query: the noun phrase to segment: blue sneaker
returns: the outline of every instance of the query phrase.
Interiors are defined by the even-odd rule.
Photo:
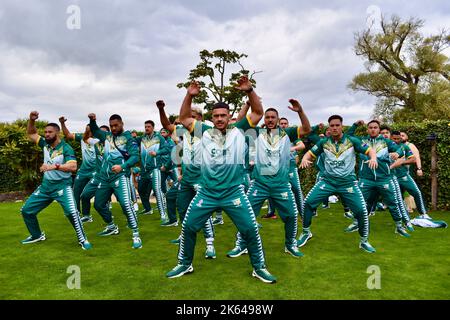
[[[139,236],[133,236],[133,241],[132,248],[137,249],[143,248],[142,247],[142,242]]]
[[[344,228],[344,232],[349,233],[357,231],[359,229],[358,224],[357,222],[352,222],[352,224],[350,224],[345,230]]]
[[[180,240],[178,237],[177,239],[171,240],[170,239],[170,243],[174,244],[179,245],[180,241]]]
[[[42,232],[40,236],[36,238],[33,238],[31,235],[25,239],[20,242],[23,244],[28,244],[35,243],[37,242],[46,240],[46,237],[44,232]]]
[[[183,275],[188,273],[192,273],[194,270],[192,265],[181,265],[179,264],[176,266],[170,271],[166,274],[166,277],[171,278],[175,278],[183,276]]]
[[[205,258],[208,259],[214,259],[216,258],[216,254],[215,249],[213,245],[207,245],[206,251],[205,254]]]
[[[148,210],[148,211],[144,209],[142,210],[138,212],[136,212],[140,215],[152,215],[153,213],[153,209]]]
[[[352,220],[354,219],[354,216],[352,212],[350,211],[345,211],[344,213],[344,217]]]
[[[305,245],[308,240],[312,238],[312,236],[313,236],[311,232],[307,232],[309,233],[303,233],[297,241],[297,247],[301,247]]]
[[[248,253],[247,247],[243,249],[238,246],[237,246],[228,252],[227,253],[227,257],[233,258],[238,257],[241,255]]]
[[[93,222],[93,219],[91,215],[86,215],[82,217],[81,220],[82,223],[88,223]]]
[[[84,250],[88,250],[92,249],[92,244],[90,243],[86,240],[82,243],[80,243],[82,249]]]
[[[119,230],[118,226],[114,224],[114,225],[108,226],[101,232],[100,232],[96,235],[103,236],[115,235],[119,234]]]
[[[257,278],[264,282],[264,283],[268,283],[273,284],[271,283],[276,283],[276,277],[275,277],[269,273],[269,272],[266,268],[263,268],[259,269],[254,269],[252,273],[252,276]]]
[[[375,253],[376,251],[374,247],[372,247],[368,241],[364,241],[366,242],[360,242],[359,247],[360,248],[369,253]]]
[[[412,236],[410,235],[409,235],[403,226],[398,226],[400,227],[396,227],[395,233],[397,233],[406,238],[408,238]]]
[[[174,226],[178,226],[178,221],[172,221],[174,222],[167,221],[160,224],[162,226],[169,227]]]
[[[302,257],[305,255],[301,252],[299,250],[297,246],[293,245],[294,246],[285,247],[285,253],[288,253],[297,258]]]
[[[406,224],[406,229],[410,232],[414,232],[415,230],[411,222],[409,220]]]

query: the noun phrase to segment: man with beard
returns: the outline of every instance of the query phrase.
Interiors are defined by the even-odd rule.
[[[253,181],[247,193],[248,198],[257,217],[265,200],[271,200],[274,207],[278,209],[280,216],[285,224],[285,252],[290,254],[295,257],[301,257],[303,254],[298,250],[296,241],[298,209],[290,181],[291,165],[291,148],[292,144],[311,131],[309,121],[298,101],[294,99],[289,99],[292,106],[288,107],[293,111],[298,113],[302,126],[298,127],[297,126],[281,128],[279,125],[279,115],[277,110],[273,108],[269,108],[265,111],[264,120],[265,128],[255,127],[256,139],[256,152],[255,167],[253,170]],[[235,248],[228,252],[227,256],[232,258],[237,257],[247,252],[247,245],[238,232]],[[295,159],[294,157],[294,166],[296,169]]]
[[[99,235],[106,236],[120,233],[119,232],[118,226],[114,224],[111,212],[107,204],[113,192],[117,199],[128,221],[128,226],[132,231],[132,248],[137,249],[142,248],[142,242],[139,233],[138,224],[132,202],[130,192],[130,181],[128,177],[128,173],[133,166],[139,159],[139,155],[136,141],[131,135],[130,131],[124,131],[122,118],[116,114],[112,115],[109,119],[109,123],[111,132],[106,132],[100,129],[96,122],[96,116],[93,112],[88,115],[90,121],[89,125],[94,136],[105,144],[103,161],[99,176],[99,184],[95,194],[95,199],[94,206],[108,224],[106,228]]]
[[[138,214],[152,214],[153,212],[149,200],[152,189],[156,197],[157,206],[160,213],[161,223],[165,223],[167,219],[166,214],[166,208],[164,196],[162,189],[162,181],[160,168],[161,166],[161,156],[169,153],[170,149],[166,148],[166,142],[159,132],[155,132],[154,129],[155,123],[151,120],[147,120],[145,123],[145,134],[135,138],[140,148],[141,166],[140,178],[138,186],[138,190],[144,209]]]
[[[80,245],[85,250],[91,249],[92,245],[88,241],[76,206],[72,188],[72,180],[71,176],[77,169],[77,164],[75,154],[72,148],[64,141],[59,138],[60,128],[56,123],[49,123],[45,128],[45,138],[39,135],[36,128],[35,122],[40,114],[36,111],[32,111],[30,115],[27,129],[27,133],[30,140],[34,141],[44,151],[44,164],[40,167],[40,171],[44,173],[42,184],[33,192],[21,209],[22,215],[27,228],[31,235],[26,239],[22,241],[22,244],[28,244],[46,240],[45,233],[41,231],[37,217],[37,214],[48,206],[55,200],[62,206],[64,213],[74,228]]]
[[[171,124],[164,111],[165,103],[161,99],[155,103],[159,111],[160,119],[163,128],[171,132],[173,138],[178,144],[176,151],[177,157],[181,152],[181,177],[179,177],[179,183],[176,189],[172,188],[167,195],[168,202],[171,202],[168,212],[169,216],[172,216],[172,220],[176,220],[175,208],[178,212],[180,223],[184,221],[189,205],[199,189],[199,184],[201,177],[201,171],[199,158],[201,143],[200,138],[195,136],[194,132],[190,132],[182,125]],[[214,228],[211,216],[205,223],[202,229],[206,243],[205,259],[215,259],[216,255],[214,245]],[[192,109],[191,114],[191,118],[197,121],[201,121],[201,112]],[[181,235],[178,239],[172,240],[170,243],[179,244]],[[172,206],[175,201],[176,208]],[[178,159],[174,158],[179,163]]]
[[[236,89],[246,92],[250,101],[252,112],[245,118],[229,127],[230,111],[228,104],[221,102],[215,104],[212,109],[213,128],[203,123],[194,120],[191,116],[191,106],[193,98],[200,93],[200,85],[196,82],[192,82],[188,88],[180,112],[180,120],[184,127],[188,129],[197,137],[201,137],[199,155],[200,159],[194,155],[195,161],[200,162],[201,174],[200,188],[190,204],[183,223],[178,256],[178,264],[165,275],[169,278],[175,278],[194,271],[192,265],[197,233],[216,209],[223,209],[229,216],[238,229],[247,245],[253,270],[252,276],[257,278],[266,283],[275,283],[277,279],[266,270],[264,254],[255,216],[244,190],[243,180],[245,159],[245,136],[243,131],[255,127],[263,115],[263,109],[260,101],[247,77],[240,77]]]

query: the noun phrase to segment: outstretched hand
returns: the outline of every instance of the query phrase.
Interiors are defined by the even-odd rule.
[[[62,115],[59,119],[59,122],[62,124],[66,122],[68,120],[63,116]]]
[[[96,114],[94,113],[90,113],[88,116],[90,120],[91,120],[95,121],[96,119]]]
[[[301,169],[305,169],[311,166],[313,162],[304,158],[303,158],[301,162],[300,167]]]
[[[303,111],[301,104],[295,99],[290,99],[289,101],[291,104],[291,106],[288,106],[289,109],[293,111],[298,113]]]

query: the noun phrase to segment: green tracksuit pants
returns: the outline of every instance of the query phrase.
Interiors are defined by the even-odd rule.
[[[128,224],[130,228],[134,232],[138,232],[138,224],[136,215],[131,198],[130,183],[129,178],[122,174],[121,176],[111,181],[104,181],[100,180],[95,196],[94,207],[108,224],[112,222],[112,214],[107,204],[112,194],[114,194],[121,207],[123,212],[127,218]]]
[[[161,178],[161,171],[158,169],[153,169],[151,173],[141,173],[140,179],[138,183],[138,192],[142,202],[143,206],[146,211],[150,211],[151,209],[150,201],[149,200],[152,189],[156,197],[157,205],[159,211],[162,219],[165,219],[166,215],[166,208],[164,199],[164,195],[162,191]]]
[[[183,223],[190,204],[196,195],[197,191],[200,187],[196,186],[186,183],[182,180],[180,183],[178,191],[176,200],[176,204],[179,216],[180,222]],[[212,217],[208,218],[204,225],[203,231],[205,239],[214,239],[214,227],[212,223]]]
[[[292,192],[290,183],[280,186],[269,186],[256,180],[252,182],[252,183],[247,193],[247,196],[254,212],[257,217],[265,200],[269,199],[272,201],[273,205],[278,211],[281,218],[285,225],[285,246],[290,247],[296,245],[297,225],[297,221],[298,211],[293,192]],[[239,232],[238,231],[236,245],[242,248],[247,248],[247,245]]]
[[[390,213],[393,219],[396,223],[402,221],[402,215],[399,209],[395,195],[395,186],[391,178],[379,181],[375,181],[366,179],[360,179],[359,183],[359,187],[364,197],[365,203],[366,201],[368,211],[372,210],[372,207],[376,205],[380,195],[381,195],[383,201],[388,207]]]
[[[395,196],[397,205],[400,213],[401,213],[403,222],[407,224],[410,220],[410,217],[406,207],[398,181],[396,176],[392,176],[391,179],[395,188]]]
[[[90,214],[90,200],[81,200],[81,195],[85,187],[89,182],[92,178],[92,176],[83,176],[79,174],[77,174],[77,175],[74,182],[73,189],[74,196],[77,207],[77,210],[82,213],[83,216],[89,216]],[[81,206],[80,204],[81,201]]]
[[[96,194],[96,192],[100,183],[100,180],[94,176],[84,188],[82,193],[81,194],[80,199],[81,197],[81,203],[89,203],[89,205],[91,200]],[[108,212],[107,208],[100,211],[99,212],[100,216],[101,216],[104,221],[104,222],[108,224],[112,222],[112,216],[108,214],[104,215],[103,216],[101,212]],[[109,201],[104,205],[109,208],[109,203],[111,200],[111,198],[107,200]],[[83,204],[83,210],[85,206]],[[84,213],[83,215],[88,215]]]
[[[41,231],[37,217],[37,214],[48,206],[55,200],[62,206],[65,215],[69,220],[76,232],[79,243],[83,243],[87,238],[80,217],[78,210],[77,210],[72,188],[70,182],[65,181],[58,183],[44,183],[35,190],[27,200],[21,210],[22,215],[27,228],[33,238],[37,238],[41,235]]]
[[[218,192],[201,188],[199,190],[190,204],[183,222],[178,255],[179,264],[186,265],[190,265],[193,260],[197,232],[205,225],[206,221],[210,218],[212,213],[218,209],[222,209],[230,218],[236,226],[245,241],[246,241],[251,263],[255,269],[265,268],[265,261],[262,243],[259,233],[256,218],[244,190],[244,186],[240,185]]]
[[[417,206],[417,208],[420,214],[426,214],[427,212],[421,191],[420,190],[413,178],[408,174],[406,176],[402,177],[397,177],[398,182],[402,193],[406,191],[413,197]]]
[[[367,240],[369,235],[369,222],[367,208],[363,195],[358,186],[358,181],[349,181],[345,183],[340,182],[340,183],[330,181],[324,178],[320,178],[319,180],[309,192],[305,200],[304,208],[303,231],[309,230],[312,220],[312,218],[315,208],[327,198],[331,195],[338,195],[352,211],[359,225],[359,233],[362,239],[363,240]]]

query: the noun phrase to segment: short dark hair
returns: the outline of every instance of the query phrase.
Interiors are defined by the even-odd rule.
[[[54,123],[49,123],[46,125],[47,127],[50,126],[56,129],[56,131],[60,131],[60,128],[58,124]]]
[[[279,121],[284,120],[286,120],[288,123],[289,121],[287,118],[283,117],[279,119]]]
[[[274,112],[278,115],[277,116],[279,115],[278,111],[274,108],[270,107],[272,108],[268,108],[265,112],[265,113],[270,112]]]
[[[339,115],[333,115],[328,118],[328,123],[329,123],[333,120],[337,119],[340,120],[341,123],[343,123],[343,118]]]
[[[395,130],[390,133],[393,135],[400,135],[401,134],[400,131],[396,130]]]
[[[116,120],[122,121],[122,120],[121,116],[117,114],[114,114],[110,116],[109,121]]]
[[[382,130],[386,130],[390,132],[391,132],[391,131],[390,127],[386,125],[382,125],[380,128],[380,132]]]
[[[369,121],[367,125],[369,126],[371,123],[377,123],[381,130],[381,125],[379,121],[375,119],[374,119],[370,121]]]
[[[106,131],[110,132],[110,130],[109,126],[105,125],[100,126],[100,129],[105,128],[106,130]]]
[[[145,121],[145,124],[151,124],[153,128],[154,126],[155,128],[155,124],[154,121],[150,120]]]
[[[212,110],[217,109],[224,108],[229,110],[230,108],[228,104],[224,102],[219,102],[215,104],[214,104],[212,108]]]

